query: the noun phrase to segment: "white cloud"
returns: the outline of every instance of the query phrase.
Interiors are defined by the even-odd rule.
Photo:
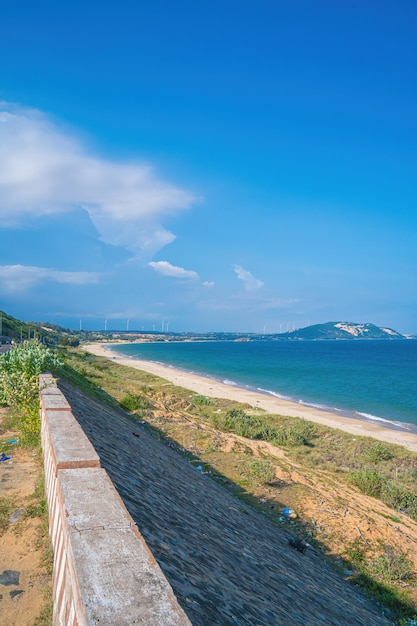
[[[195,199],[191,193],[159,179],[150,166],[142,163],[111,161],[94,155],[82,141],[59,126],[48,117],[39,111],[24,109],[5,103],[0,103],[0,226],[18,226],[28,217],[38,217],[65,212],[80,206],[87,211],[102,239],[107,243],[124,246],[136,254],[141,251],[150,256],[175,238],[174,234],[164,229],[160,222],[166,215],[173,215],[190,207]]]
[[[74,284],[81,285],[95,283],[99,282],[99,274],[92,272],[75,272],[61,271],[49,268],[43,268],[34,266],[12,265],[0,266],[0,292],[7,293],[12,293],[23,292],[32,287],[40,283],[48,281],[57,283]]]
[[[208,287],[212,287],[216,284],[212,281],[205,281],[201,283],[202,285],[202,286],[206,287],[210,288]]]
[[[161,274],[165,276],[173,277],[183,279],[199,279],[198,273],[192,270],[187,270],[183,268],[173,265],[166,261],[160,261],[158,262],[150,262],[148,265],[156,271]]]
[[[255,291],[261,288],[264,284],[263,282],[257,279],[248,271],[239,265],[234,264],[233,268],[238,278],[245,283],[245,287],[247,291]]]

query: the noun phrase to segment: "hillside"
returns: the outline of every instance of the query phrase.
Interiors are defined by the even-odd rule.
[[[404,335],[392,329],[383,327],[379,327],[371,323],[335,322],[329,322],[322,324],[318,324],[299,329],[279,335],[279,338],[305,340],[341,340],[345,339],[370,340],[398,340],[405,339]]]
[[[17,319],[1,310],[0,313],[0,344],[10,340],[17,341],[32,339],[38,340],[44,343],[55,345],[59,343],[66,345],[69,343],[72,345],[78,345],[78,339],[76,343],[75,340],[78,333],[62,327],[58,325],[46,322],[25,322]],[[62,340],[65,336],[66,340]]]
[[[190,462],[180,454],[175,440],[169,436],[164,446],[161,429],[161,418],[174,426],[184,421],[191,425],[181,412],[158,412],[156,429],[143,420],[136,424],[120,411],[92,398],[63,380],[58,383],[70,403],[73,412],[100,455],[102,466],[106,469],[153,554],[167,577],[182,607],[194,626],[245,626],[278,624],[319,626],[324,623],[335,626],[346,622],[353,626],[389,624],[379,607],[368,603],[363,595],[327,565],[315,549],[299,550],[289,543],[294,531],[292,524],[280,528],[218,485],[199,464]],[[232,492],[244,492],[222,474],[216,473],[218,482],[226,481]],[[224,446],[239,447],[243,444],[231,437],[224,437]],[[250,456],[250,463],[263,464],[256,449]],[[196,423],[190,433],[183,431],[184,437],[197,437]],[[269,493],[260,498],[275,508]],[[210,430],[206,436],[220,436]],[[247,454],[236,458],[247,460]]]

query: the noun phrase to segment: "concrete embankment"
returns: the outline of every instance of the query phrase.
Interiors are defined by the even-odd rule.
[[[194,626],[232,626],[327,625],[376,626],[390,623],[360,593],[332,570],[312,550],[302,554],[289,546],[288,537],[282,530],[246,506],[192,466],[174,450],[160,442],[121,411],[111,408],[60,380],[59,385],[82,429],[88,438],[139,530],[144,558],[151,568],[153,555],[171,586],[180,605]],[[126,585],[125,601],[128,606],[142,586],[143,567],[125,551],[117,556],[122,574],[116,583],[118,589]],[[77,495],[77,488],[62,493],[62,499],[70,495],[78,517],[82,519],[84,506],[90,506],[93,499],[97,500],[97,519],[109,509],[108,496],[97,483],[89,499],[82,501]],[[90,582],[88,594],[91,602],[99,602],[98,593],[107,603],[108,587],[100,582],[100,573],[96,568],[91,576],[97,581],[97,587]],[[106,621],[89,623],[121,624],[125,623],[172,624],[162,616],[158,621]],[[138,601],[130,610],[140,616],[141,607]],[[103,534],[100,543],[110,540],[111,533]],[[93,559],[92,549],[88,548],[88,558]],[[81,532],[72,526],[69,532]],[[61,505],[68,512],[67,503]]]
[[[48,375],[43,375],[40,380],[41,392],[42,442],[45,464],[45,477],[49,514],[50,533],[54,554],[53,586],[54,602],[53,626],[88,626],[93,625],[118,626],[138,624],[145,626],[189,626],[190,622],[179,606],[170,586],[129,514],[105,471],[100,465],[99,457],[72,413],[70,405]]]

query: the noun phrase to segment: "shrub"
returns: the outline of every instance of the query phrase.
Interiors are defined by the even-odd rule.
[[[395,581],[405,581],[414,578],[415,574],[412,561],[408,557],[408,555],[403,553],[397,549],[389,546],[384,548],[384,552],[369,564],[369,571],[378,579],[388,583]]]
[[[205,406],[214,404],[213,403],[212,400],[211,400],[205,396],[201,395],[195,395],[193,399],[193,404],[201,406],[201,405]]]
[[[53,371],[60,367],[62,363],[50,349],[34,340],[17,345],[7,352],[0,355],[0,403],[13,408],[24,414],[23,430],[29,433],[38,433],[40,424],[39,411],[39,385],[38,378],[41,373],[49,370]]]
[[[354,485],[363,493],[373,497],[380,498],[381,496],[382,490],[387,481],[386,477],[380,474],[375,469],[369,469],[364,468],[349,472],[349,480]]]
[[[303,420],[285,428],[277,429],[274,430],[273,443],[279,445],[293,447],[304,445],[308,445],[312,436],[314,433],[314,426]]]
[[[370,448],[366,451],[365,456],[365,460],[369,462],[377,464],[381,461],[393,459],[394,455],[382,442],[377,442],[372,444]]]
[[[393,480],[388,480],[383,486],[381,493],[381,498],[385,504],[393,508],[409,515],[412,519],[417,520],[417,495],[413,492],[396,484]]]
[[[237,432],[238,424],[242,424],[246,422],[250,418],[243,410],[239,409],[231,409],[224,414],[220,413],[213,414],[210,419],[210,422],[215,428],[224,432]]]
[[[249,416],[243,409],[235,408],[229,410],[224,414],[215,414],[211,416],[210,421],[214,427],[225,432],[233,432],[241,436],[258,440],[269,441],[277,445],[292,447],[303,445],[308,445],[312,436],[315,432],[314,425],[309,423],[305,420],[301,420],[292,425],[285,428],[276,428],[270,425],[267,420],[256,416]]]
[[[128,411],[133,411],[141,409],[149,409],[151,406],[151,404],[147,398],[143,395],[128,394],[123,398],[119,401],[119,405],[124,409]]]
[[[246,471],[250,474],[253,480],[260,483],[265,484],[270,483],[275,480],[276,474],[275,467],[270,460],[255,459],[250,461],[246,461],[244,466]]]

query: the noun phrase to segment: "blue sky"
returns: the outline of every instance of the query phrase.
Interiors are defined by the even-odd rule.
[[[93,329],[107,328],[182,331],[276,332],[325,321],[371,322],[407,333],[417,333],[417,38],[417,6],[414,0],[337,2],[321,0],[169,0],[65,3],[26,0],[1,4],[0,14],[0,309],[20,318]]]

